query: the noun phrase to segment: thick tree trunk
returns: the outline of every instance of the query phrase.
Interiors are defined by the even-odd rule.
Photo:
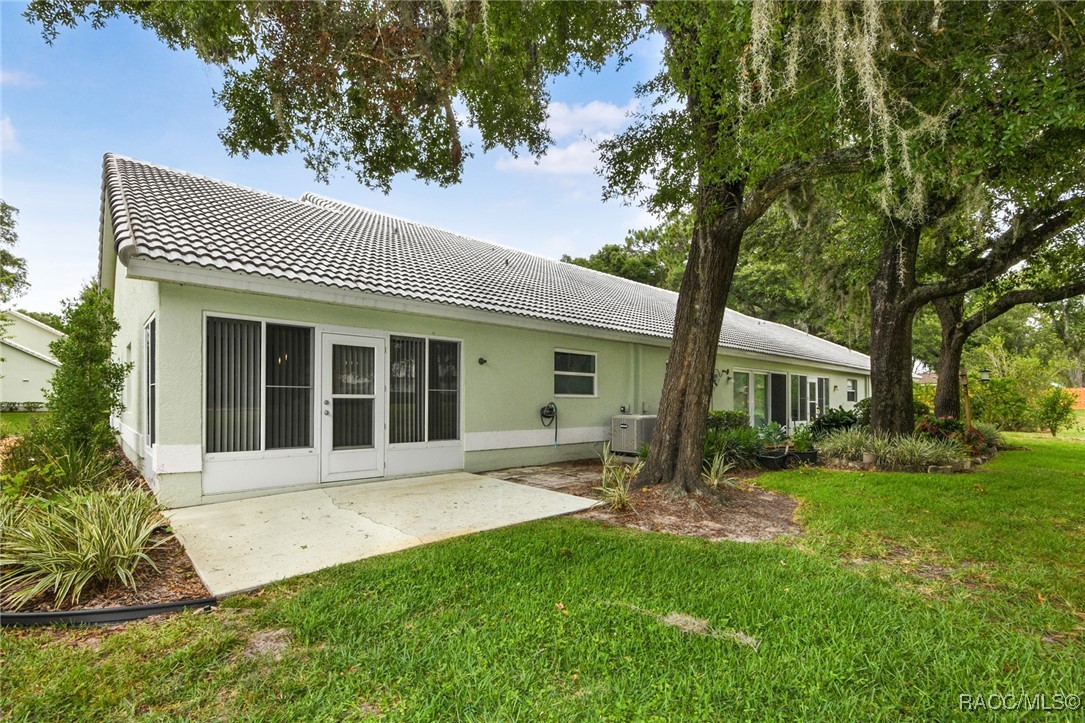
[[[895,435],[910,434],[914,429],[914,417],[912,383],[912,328],[915,312],[908,299],[914,284],[914,262],[920,234],[919,228],[904,225],[889,222],[884,238],[878,273],[868,286],[871,306],[871,429],[876,433]]]
[[[702,488],[703,442],[711,399],[712,377],[726,303],[736,265],[744,227],[739,203],[740,195],[734,188],[714,189],[719,197],[706,199],[707,192],[702,190],[689,257],[679,296],[670,354],[665,374],[661,401],[648,459],[638,479],[637,484],[667,483],[672,495],[683,495]],[[715,214],[716,219],[706,225],[702,220],[710,200],[717,209],[724,202],[724,212]]]
[[[940,322],[941,330],[941,344],[937,367],[937,383],[935,397],[935,415],[940,417],[949,416],[960,419],[961,413],[961,403],[959,379],[963,346],[968,337],[964,324],[964,295],[951,296],[933,301]]]

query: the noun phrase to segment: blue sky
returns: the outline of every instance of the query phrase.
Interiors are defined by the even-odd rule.
[[[368,190],[344,173],[327,185],[318,183],[297,154],[273,157],[230,157],[216,136],[227,120],[212,98],[221,76],[190,53],[173,51],[127,19],[117,19],[100,31],[85,26],[63,32],[52,47],[21,16],[24,4],[0,2],[0,164],[0,197],[19,209],[17,254],[28,260],[31,290],[14,305],[36,311],[59,311],[61,299],[73,297],[97,269],[101,158],[108,151],[296,198],[309,191],[557,259],[563,254],[586,255],[606,243],[620,242],[628,230],[652,225],[655,221],[639,207],[601,201],[601,181],[595,174],[594,142],[624,127],[635,103],[632,86],[656,73],[660,49],[659,38],[647,39],[636,48],[633,61],[618,71],[555,80],[552,87],[551,130],[557,145],[537,164],[529,158],[513,159],[505,150],[483,154],[477,144],[459,186],[443,188],[400,176],[388,196]]]

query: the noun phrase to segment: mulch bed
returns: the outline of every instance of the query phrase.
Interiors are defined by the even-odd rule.
[[[163,518],[161,527],[152,537],[152,544],[157,546],[147,553],[158,570],[144,563],[136,571],[136,589],[129,589],[119,584],[87,586],[77,605],[56,606],[51,595],[43,594],[27,602],[18,612],[48,612],[135,606],[207,598],[211,595],[198,576],[187,554],[169,530],[167,520]],[[149,495],[153,495],[139,472],[118,450],[121,461],[119,469],[121,479]],[[6,596],[0,596],[0,610],[10,610]],[[0,460],[6,448],[0,445]]]
[[[644,530],[698,537],[712,541],[727,540],[745,542],[763,541],[786,535],[795,535],[802,531],[793,518],[798,503],[794,498],[759,488],[751,482],[759,473],[755,471],[739,471],[731,475],[737,478],[738,487],[721,488],[722,502],[702,496],[693,496],[671,499],[663,485],[632,489],[631,493],[632,509],[616,510],[600,506],[576,513],[572,516],[596,520],[609,524]],[[485,473],[489,476],[588,498],[599,499],[599,494],[595,489],[601,482],[602,466],[598,460],[585,460],[544,466],[515,468]]]

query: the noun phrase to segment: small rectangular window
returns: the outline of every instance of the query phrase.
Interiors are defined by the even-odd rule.
[[[817,380],[817,385],[816,398],[817,400],[815,416],[819,416],[825,412],[829,407],[829,378],[819,377]]]
[[[846,379],[846,400],[849,402],[857,402],[857,379]]]
[[[596,354],[561,351],[554,351],[554,395],[575,396],[596,396]]]

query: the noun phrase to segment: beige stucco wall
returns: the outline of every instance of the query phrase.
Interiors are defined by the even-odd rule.
[[[126,452],[152,485],[157,485],[153,460],[153,449],[147,449],[145,424],[146,406],[144,387],[146,368],[144,328],[148,320],[159,312],[158,282],[126,278],[124,266],[111,254],[108,259],[102,260],[113,265],[116,273],[113,283],[113,295],[114,315],[121,327],[114,339],[114,358],[121,362],[131,362],[133,367],[125,382],[122,397],[124,408],[116,422],[122,444]]]
[[[49,386],[56,366],[16,348],[0,342],[0,402],[30,402],[45,403],[43,389]]]

